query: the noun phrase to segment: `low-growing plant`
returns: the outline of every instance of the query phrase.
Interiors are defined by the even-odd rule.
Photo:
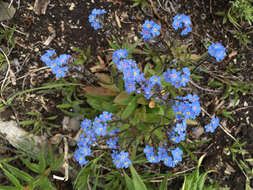
[[[228,19],[235,27],[241,27],[242,20],[243,21],[247,21],[249,25],[252,25],[253,20],[253,16],[252,15],[253,11],[252,0],[233,0],[235,1],[230,1],[231,5],[227,12],[221,11],[223,12],[216,12],[217,16],[218,15],[224,16],[223,23],[224,25]]]
[[[31,161],[32,159],[26,156],[22,155],[15,158],[1,159],[0,162],[0,170],[2,170],[5,175],[12,184],[12,186],[2,186],[1,184],[0,189],[3,190],[33,190],[37,189],[44,190],[46,189],[51,190],[56,190],[55,186],[52,184],[49,178],[49,175],[60,167],[62,163],[62,157],[56,158],[51,148],[49,148],[48,157],[42,150],[40,156],[39,154],[39,159],[38,163]],[[17,158],[23,163],[26,168],[26,169],[22,168],[22,169],[16,167],[11,164],[7,163],[14,159],[18,159]]]

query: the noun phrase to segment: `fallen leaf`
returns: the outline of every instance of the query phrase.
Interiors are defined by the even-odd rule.
[[[84,88],[83,89],[86,93],[98,96],[116,96],[118,93],[112,91],[108,89],[102,87],[98,87],[88,86]]]
[[[96,76],[103,82],[107,83],[111,83],[112,82],[112,78],[108,75],[103,73],[95,73],[95,77]]]
[[[97,65],[90,68],[91,72],[94,73],[98,71],[104,71],[108,69],[104,66],[106,65],[101,64],[99,65]]]

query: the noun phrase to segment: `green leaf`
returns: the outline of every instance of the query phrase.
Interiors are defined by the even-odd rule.
[[[37,117],[41,116],[41,114],[37,112],[29,112],[26,114],[33,116],[39,116]]]
[[[54,171],[58,169],[62,164],[63,160],[63,155],[61,155],[58,159],[54,160],[52,164],[51,165],[51,170]]]
[[[138,174],[135,169],[131,164],[130,166],[130,170],[132,175],[134,187],[135,190],[147,190],[147,188],[143,182],[141,178]]]
[[[0,186],[0,189],[3,190],[20,190],[20,188],[19,187],[5,186]]]
[[[82,65],[84,62],[84,60],[82,59],[75,59],[74,64],[78,65]]]
[[[28,125],[30,125],[34,124],[37,120],[25,120],[27,121],[23,121],[18,124],[25,126]]]
[[[46,168],[46,164],[45,155],[43,154],[45,154],[43,150],[40,152],[39,162],[38,166],[40,171],[43,172]]]
[[[62,109],[67,108],[72,108],[72,105],[70,104],[60,104],[55,107],[57,108],[64,108]]]
[[[137,107],[138,106],[137,99],[138,101],[138,96],[135,96],[127,106],[123,112],[121,116],[121,119],[124,120],[128,118],[132,113],[133,115],[133,113]]]
[[[41,172],[38,165],[30,162],[28,159],[25,159],[21,158],[21,160],[25,165],[25,166],[31,170],[36,173],[41,173]]]
[[[17,187],[21,189],[23,188],[21,184],[17,178],[7,170],[5,168],[1,167],[1,169],[2,169],[4,173],[13,184]]]
[[[121,105],[128,105],[129,103],[133,98],[133,96],[129,95],[127,92],[123,91],[118,95],[117,95],[113,101],[115,103]]]
[[[27,173],[21,170],[6,163],[7,164],[4,164],[12,174],[21,179],[29,183],[33,180],[33,177]]]
[[[197,184],[198,190],[203,190],[204,188],[204,183],[205,185],[206,175],[207,177],[208,173],[215,172],[215,170],[211,170],[207,171],[199,176]]]
[[[130,190],[134,190],[134,188],[135,190],[134,185],[130,177],[126,174],[124,170],[123,171],[126,183],[127,189]]]
[[[51,116],[49,117],[45,118],[48,120],[54,120],[59,116]]]
[[[159,187],[159,190],[167,190],[167,182],[169,175],[165,175],[167,176],[164,176],[164,178],[162,182]]]

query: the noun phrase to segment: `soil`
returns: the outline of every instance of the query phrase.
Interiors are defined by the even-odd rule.
[[[38,70],[46,65],[39,58],[49,49],[56,49],[57,54],[66,53],[78,57],[78,53],[73,50],[73,46],[84,51],[90,46],[92,58],[101,63],[97,56],[101,58],[106,64],[110,62],[112,50],[107,41],[113,41],[112,34],[120,44],[128,39],[130,43],[134,43],[141,37],[140,32],[142,23],[147,19],[151,19],[162,25],[162,36],[164,37],[167,30],[170,34],[175,32],[169,24],[177,13],[184,13],[192,19],[193,32],[186,38],[182,38],[189,44],[189,49],[197,55],[203,54],[206,50],[203,42],[208,39],[214,42],[220,42],[227,47],[227,55],[224,61],[217,63],[212,59],[203,63],[201,67],[207,69],[210,73],[202,73],[204,78],[197,83],[200,87],[216,90],[215,87],[207,86],[211,79],[218,78],[224,81],[234,79],[247,83],[253,82],[253,51],[252,44],[248,47],[243,47],[231,32],[236,28],[228,21],[223,25],[223,17],[214,13],[226,10],[230,7],[229,0],[212,0],[208,1],[200,0],[182,0],[172,1],[174,8],[170,10],[165,7],[165,0],[160,0],[162,8],[158,6],[158,1],[153,0],[157,5],[157,14],[153,13],[152,9],[142,9],[138,7],[131,7],[132,1],[114,0],[95,1],[91,0],[64,0],[60,1],[52,0],[47,8],[45,15],[36,15],[32,9],[34,0],[20,1],[20,6],[12,20],[4,23],[10,27],[15,26],[17,31],[14,35],[16,46],[11,53],[9,59],[18,61],[20,68],[14,65],[10,66],[16,75],[16,85],[10,83],[2,95],[7,98],[16,92],[32,88],[39,87],[44,83],[52,81],[53,76],[48,69]],[[247,142],[243,148],[249,153],[245,155],[237,154],[237,160],[253,157],[253,93],[239,93],[239,102],[235,107],[231,103],[236,98],[233,94],[223,101],[222,97],[225,90],[215,93],[199,89],[192,85],[191,87],[199,96],[204,107],[210,114],[219,113],[220,120],[230,134],[241,142]],[[214,169],[218,172],[209,174],[208,181],[215,183],[221,182],[221,186],[236,190],[242,190],[245,186],[245,177],[238,165],[232,158],[231,154],[227,154],[226,148],[233,144],[234,140],[221,129],[217,129],[214,134],[202,134],[199,140],[211,138],[211,141],[200,146],[195,151],[198,159],[203,153],[207,153],[200,171]],[[61,102],[62,95],[58,93],[44,94],[29,93],[22,97],[17,97],[10,107],[0,114],[1,118],[5,120],[14,119],[22,121],[32,118],[25,113],[32,111],[40,112],[45,117],[52,115],[59,114],[55,124],[61,125],[64,115],[55,106]],[[88,16],[94,8],[106,9],[105,25],[101,30],[95,31],[88,21]],[[186,169],[196,165],[187,155],[177,171]],[[180,189],[184,178],[180,177],[175,179],[168,185],[168,189]],[[72,189],[71,183],[55,182],[57,189]],[[220,112],[225,109],[232,112],[233,121],[225,117]],[[252,26],[242,23],[241,33],[252,30]],[[204,127],[208,122],[208,118],[204,113],[199,121]],[[56,36],[49,45],[42,44],[55,32]],[[232,66],[241,70],[233,73],[227,73],[227,67]],[[115,15],[119,18],[120,24],[115,20]],[[137,57],[137,61],[142,59],[141,55]],[[95,65],[88,64],[87,69]],[[168,168],[162,168],[165,174]],[[248,38],[253,42],[253,35]],[[6,150],[7,155],[13,154]],[[32,128],[27,127],[28,131]],[[60,131],[56,130],[53,134]]]

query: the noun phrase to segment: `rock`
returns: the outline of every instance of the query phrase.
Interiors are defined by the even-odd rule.
[[[16,9],[12,6],[11,5],[9,9],[9,3],[4,2],[0,1],[0,21],[9,20],[12,18],[13,18],[14,15],[16,11]]]

